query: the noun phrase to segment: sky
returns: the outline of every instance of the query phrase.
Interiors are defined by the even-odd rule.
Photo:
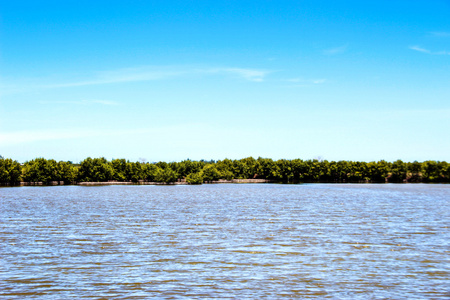
[[[171,161],[254,157],[370,161],[401,159],[405,161],[450,160],[450,0],[406,1],[329,1],[325,0],[269,1],[171,1],[84,1],[20,1],[0,0],[0,155],[23,162],[39,157],[78,162],[88,157],[125,158],[134,161]]]

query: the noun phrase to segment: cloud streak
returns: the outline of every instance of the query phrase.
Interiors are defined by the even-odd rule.
[[[46,85],[42,85],[43,88],[55,88],[76,87],[94,85],[148,81],[154,81],[187,76],[202,76],[214,74],[232,75],[251,82],[260,82],[264,81],[266,76],[272,71],[247,68],[178,68],[163,67],[159,68],[151,67],[142,67],[140,68],[128,68],[111,71],[98,72],[92,79],[88,80]]]
[[[43,100],[45,101],[41,101],[38,103],[45,104],[65,104],[84,105],[96,105],[96,104],[108,106],[115,106],[120,105],[119,103],[115,101],[103,100],[84,100],[72,101],[66,100],[68,101],[63,100],[59,101],[58,100],[54,101],[49,101]]]
[[[167,70],[161,70],[146,68],[127,68],[119,70],[97,72],[96,76],[89,80],[64,83],[47,85],[42,87],[51,88],[76,87],[81,86],[98,85],[118,83],[136,82],[143,81],[150,81],[166,79],[173,77],[181,76],[187,73],[186,71],[174,70],[173,71]]]
[[[112,130],[94,130],[91,128],[73,128],[75,129],[59,130],[41,130],[39,131],[35,130],[0,133],[0,143],[4,146],[45,141],[74,139],[98,137],[125,135],[143,133],[149,132],[149,129]]]
[[[323,54],[328,55],[334,55],[343,53],[347,51],[348,47],[348,45],[343,45],[341,46],[329,49],[324,50],[323,53]]]
[[[223,72],[233,74],[238,76],[249,81],[260,82],[264,81],[265,77],[270,73],[272,73],[270,71],[262,70],[249,69],[237,68],[228,68],[224,69],[219,69],[219,72]]]
[[[418,46],[410,46],[409,49],[424,53],[431,53],[431,51]]]
[[[428,54],[433,55],[450,55],[450,52],[446,51],[440,51],[434,52],[428,49],[420,47],[421,46],[414,45],[416,46],[410,46],[409,49],[412,50],[419,52]]]
[[[438,37],[450,37],[450,32],[430,32],[431,35]]]
[[[208,126],[204,124],[196,123],[187,123],[189,124],[184,124],[169,126],[163,126],[152,128],[111,129],[98,129],[86,128],[56,129],[30,130],[26,130],[10,132],[0,132],[0,143],[3,147],[21,144],[27,144],[39,142],[80,139],[89,138],[129,136],[139,134],[149,134],[154,135],[161,134],[161,132],[168,134],[175,132],[188,131],[194,131],[198,132]]]
[[[0,133],[0,143],[4,146],[26,143],[30,143],[34,142],[67,139],[71,139],[87,137],[99,136],[102,134],[99,132],[95,132],[91,130],[51,130],[49,131],[22,131],[16,132]]]
[[[292,78],[288,79],[282,80],[286,82],[292,83],[294,87],[305,87],[309,86],[314,85],[324,84],[327,80],[323,78],[315,79],[311,79],[295,78]]]
[[[251,82],[263,82],[272,71],[263,69],[244,68],[232,67],[172,67],[168,66],[156,67],[147,67],[129,68],[125,68],[116,70],[96,72],[86,77],[90,79],[76,81],[62,82],[59,80],[51,80],[57,83],[48,83],[50,79],[22,79],[18,81],[5,80],[4,78],[0,78],[0,95],[14,94],[40,90],[45,89],[72,88],[88,86],[140,82],[166,80],[177,78],[183,78],[195,76],[223,76],[235,78]],[[83,100],[79,101],[52,101],[51,103],[68,103],[84,105],[92,104],[113,105],[119,105],[116,102],[104,100]],[[45,101],[41,103],[50,103]]]

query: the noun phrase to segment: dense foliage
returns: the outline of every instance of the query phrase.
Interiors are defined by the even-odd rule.
[[[192,184],[198,184],[225,179],[266,179],[274,182],[289,183],[312,182],[368,182],[379,183],[390,182],[394,183],[411,182],[450,182],[450,166],[446,161],[405,162],[398,160],[394,162],[388,162],[383,160],[376,162],[309,160],[295,159],[291,160],[281,159],[276,161],[266,158],[255,159],[251,157],[238,160],[200,161],[185,160],[180,162],[161,162],[153,163],[133,162],[123,159],[114,159],[110,161],[104,158],[87,158],[78,164],[50,159],[39,158],[20,164],[16,161],[0,156],[0,184],[16,185],[21,181],[30,182],[42,182],[47,185],[54,181],[63,182],[67,184],[78,182],[96,182],[119,181],[135,182],[142,181],[171,183],[183,179]]]
[[[11,160],[13,159],[4,159],[4,158],[0,156],[0,183],[9,184],[13,185],[18,184],[21,180],[21,165],[16,161]]]

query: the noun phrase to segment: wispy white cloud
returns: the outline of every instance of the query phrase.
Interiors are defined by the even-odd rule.
[[[150,131],[147,129],[141,129],[119,130],[105,129],[79,128],[69,129],[61,130],[57,129],[53,130],[32,130],[8,132],[0,133],[0,144],[4,146],[45,141],[74,139],[100,137],[143,133]]]
[[[414,50],[420,52],[427,53],[431,53],[431,51],[427,49],[417,46],[410,46],[409,49]]]
[[[256,82],[260,82],[264,81],[265,77],[270,73],[270,71],[264,70],[249,69],[239,68],[225,68],[223,69],[219,69],[220,71],[236,75],[242,78],[247,80]]]
[[[288,79],[283,80],[285,81],[294,84],[294,86],[299,87],[304,87],[313,85],[317,85],[325,83],[328,80],[321,78],[323,79],[313,79],[295,78],[290,78]]]
[[[101,135],[100,133],[92,130],[48,130],[46,131],[18,131],[14,132],[0,133],[0,143],[4,146],[41,141],[45,141],[67,139],[72,139],[77,138],[97,136]]]
[[[287,79],[284,81],[296,83],[303,82],[304,82],[304,79],[300,78],[291,78]]]
[[[21,84],[16,82],[7,82],[6,80],[2,79],[0,81],[0,100],[1,102],[1,97],[5,95],[19,93],[24,91],[24,90],[23,86],[27,86],[28,89],[30,86],[30,84],[25,83]]]
[[[128,68],[110,71],[97,72],[91,79],[82,81],[77,81],[44,85],[40,86],[44,88],[57,88],[72,87],[120,83],[161,80],[179,77],[198,75],[219,74],[232,74],[249,81],[258,82],[264,81],[265,77],[272,71],[247,68],[203,68],[173,67],[141,67],[137,68]]]
[[[72,101],[68,100],[67,101],[63,100],[52,100],[46,101],[48,100],[42,100],[44,101],[39,101],[39,103],[44,104],[65,104],[84,105],[92,105],[96,104],[110,106],[116,106],[121,104],[117,102],[116,101],[102,100],[76,100]]]
[[[450,52],[446,51],[436,51],[434,52],[428,49],[423,48],[419,46],[410,46],[409,49],[420,52],[433,55],[450,55]]]
[[[450,37],[450,32],[430,32],[431,35],[438,37]]]
[[[316,79],[311,81],[313,82],[311,83],[317,84],[321,84],[326,82],[326,79]]]
[[[189,72],[182,70],[171,70],[168,68],[162,68],[160,69],[156,68],[142,67],[140,68],[126,68],[117,70],[109,71],[105,71],[97,72],[91,79],[83,81],[78,81],[54,84],[46,85],[42,86],[48,88],[71,87],[106,84],[131,82],[148,81],[167,79],[167,78],[181,76]]]
[[[268,75],[274,71],[262,69],[231,67],[206,67],[184,66],[161,66],[157,67],[145,66],[143,67],[118,69],[118,70],[95,72],[85,76],[86,80],[61,81],[61,79],[49,78],[45,79],[39,78],[23,78],[19,80],[0,78],[0,96],[11,94],[37,92],[43,89],[67,88],[76,87],[90,86],[121,83],[126,83],[165,80],[176,78],[186,78],[196,76],[230,76],[252,82],[260,82],[265,81]],[[85,105],[90,104],[117,105],[116,102],[103,100],[83,100],[81,101],[72,101],[72,104],[81,104]],[[66,100],[59,103],[68,103]]]
[[[139,134],[147,134],[154,135],[163,133],[168,134],[175,132],[188,131],[198,131],[207,127],[205,124],[195,123],[190,123],[188,124],[181,124],[169,126],[165,126],[150,128],[113,129],[100,129],[84,128],[56,129],[30,130],[0,132],[0,144],[5,147],[20,144],[26,144],[38,142],[61,140],[68,140],[90,138],[127,136]]]
[[[348,44],[324,50],[323,53],[323,54],[328,55],[334,55],[346,52],[348,48]]]
[[[111,106],[115,106],[119,105],[119,103],[115,101],[103,100],[90,100],[91,103],[99,104],[104,105]]]

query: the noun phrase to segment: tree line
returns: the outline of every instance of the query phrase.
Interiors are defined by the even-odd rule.
[[[112,181],[135,182],[143,181],[168,183],[184,180],[192,184],[199,184],[223,179],[227,180],[238,179],[265,179],[281,183],[345,183],[359,183],[363,182],[378,183],[388,182],[393,183],[409,182],[414,183],[450,183],[450,165],[444,161],[404,162],[400,160],[389,162],[382,160],[376,162],[311,160],[294,159],[290,160],[286,159],[274,160],[267,158],[257,158],[249,157],[237,160],[226,159],[215,161],[194,161],[189,159],[179,162],[132,162],[124,159],[86,158],[78,164],[67,161],[58,161],[51,159],[37,158],[21,164],[14,159],[0,157],[0,184],[5,185],[17,185],[21,182],[42,182],[47,185],[54,181],[64,182],[64,184],[74,184],[80,182],[105,182]]]

